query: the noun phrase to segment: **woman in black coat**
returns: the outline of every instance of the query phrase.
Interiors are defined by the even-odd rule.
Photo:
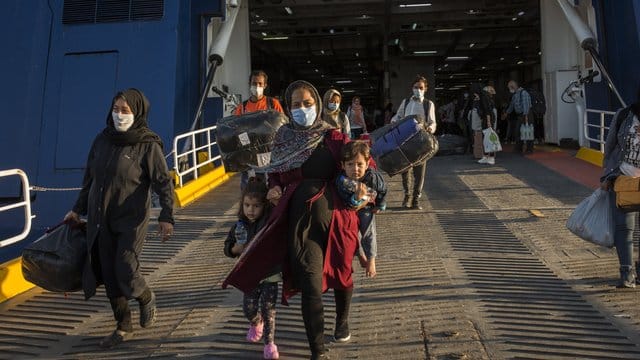
[[[132,337],[131,311],[127,302],[131,299],[136,299],[140,307],[140,326],[145,327],[152,325],[156,316],[155,295],[148,286],[140,271],[139,257],[147,232],[150,204],[150,188],[159,195],[162,209],[158,218],[160,234],[165,242],[173,233],[173,186],[162,150],[162,143],[158,135],[148,129],[147,120],[149,102],[138,89],[129,89],[114,96],[105,129],[95,138],[88,156],[82,189],[74,207],[64,218],[69,221],[79,221],[79,215],[87,215],[87,232],[88,258],[83,276],[83,288],[87,299],[95,295],[97,285],[104,283],[118,327],[100,342],[101,347],[112,347]]]

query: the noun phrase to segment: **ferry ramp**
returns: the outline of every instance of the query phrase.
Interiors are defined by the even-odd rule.
[[[332,343],[334,308],[331,292],[325,295],[327,340],[330,359],[640,359],[640,309],[636,290],[616,290],[618,265],[614,250],[597,247],[574,237],[563,225],[577,203],[589,194],[600,169],[586,165],[563,151],[539,149],[538,153],[525,157],[501,152],[496,166],[480,166],[467,156],[436,157],[429,162],[422,211],[401,210],[402,188],[399,177],[389,178],[389,210],[378,217],[379,249],[377,278],[368,280],[356,264],[355,287],[350,324],[353,339],[345,344]],[[242,314],[240,292],[234,289],[223,290],[219,286],[234,262],[223,255],[222,248],[226,233],[235,220],[238,203],[238,176],[177,212],[175,234],[169,243],[161,243],[155,235],[156,226],[152,224],[142,255],[143,270],[158,299],[158,321],[149,329],[136,328],[134,339],[110,350],[99,349],[98,341],[115,327],[104,290],[88,302],[78,293],[63,295],[34,289],[0,304],[0,359],[36,358],[75,359],[153,358],[260,359],[263,345],[244,341],[247,323]],[[276,341],[283,359],[304,359],[309,357],[297,296],[288,307],[277,307]],[[134,305],[134,322],[139,318]]]

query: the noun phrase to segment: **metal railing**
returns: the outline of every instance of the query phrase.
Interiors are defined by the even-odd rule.
[[[179,180],[178,181],[180,187],[183,186],[185,177],[192,175],[195,180],[199,175],[199,169],[217,161],[221,161],[221,155],[213,156],[213,148],[218,144],[215,140],[215,134],[216,126],[209,127],[181,134],[174,138],[172,154],[173,152],[174,168]],[[208,156],[206,160],[199,162],[198,153],[206,151]],[[179,142],[186,141],[191,145],[187,146],[185,150],[179,151]],[[198,139],[203,139],[202,145],[196,146]]]
[[[32,220],[35,216],[31,212],[30,186],[29,183],[28,178],[25,172],[19,169],[11,169],[9,170],[4,170],[0,171],[0,178],[4,177],[15,176],[20,177],[21,181],[22,194],[21,195],[20,201],[3,206],[0,206],[0,213],[22,207],[24,208],[24,215],[25,219],[23,231],[19,234],[0,241],[0,248],[16,243],[26,238],[31,230]]]
[[[584,114],[583,124],[585,140],[599,144],[600,151],[604,153],[607,132],[610,128],[606,126],[605,116],[611,116],[615,115],[615,112],[609,111],[591,109],[587,109]],[[599,122],[596,124],[589,124],[589,113],[594,114],[599,114]],[[598,138],[592,138],[589,131],[593,128],[598,129]]]

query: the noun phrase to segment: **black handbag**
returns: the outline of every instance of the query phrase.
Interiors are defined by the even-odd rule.
[[[82,289],[82,282],[83,270],[87,256],[86,223],[74,224],[62,223],[48,231],[41,237],[24,249],[22,253],[22,270],[24,278],[38,286],[53,292],[74,292]]]

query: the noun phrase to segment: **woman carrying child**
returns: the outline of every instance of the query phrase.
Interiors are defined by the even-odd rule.
[[[275,137],[271,163],[268,169],[270,190],[267,197],[272,203],[277,204],[265,228],[248,247],[224,282],[223,287],[231,285],[243,291],[251,291],[274,265],[283,265],[283,302],[300,290],[302,297],[302,315],[313,360],[326,358],[324,339],[324,311],[322,295],[328,288],[333,288],[336,305],[336,325],[334,336],[337,341],[349,340],[348,317],[353,288],[352,261],[358,246],[358,220],[356,212],[348,208],[338,196],[334,184],[340,168],[342,146],[349,141],[348,137],[321,120],[322,102],[317,90],[309,83],[298,80],[287,87],[285,95],[286,111],[293,123],[281,127]]]
[[[248,341],[253,342],[264,340],[264,348],[263,355],[264,359],[279,359],[278,349],[274,342],[276,305],[278,288],[278,282],[282,280],[280,269],[276,267],[272,269],[266,278],[261,281],[255,289],[249,292],[245,292],[243,300],[243,311],[250,323],[250,327],[246,337]],[[224,255],[234,258],[240,256],[243,252],[245,247],[264,226],[268,217],[270,205],[266,197],[268,190],[266,184],[257,178],[250,178],[247,185],[242,193],[240,207],[238,214],[239,219],[230,231],[224,245]]]

